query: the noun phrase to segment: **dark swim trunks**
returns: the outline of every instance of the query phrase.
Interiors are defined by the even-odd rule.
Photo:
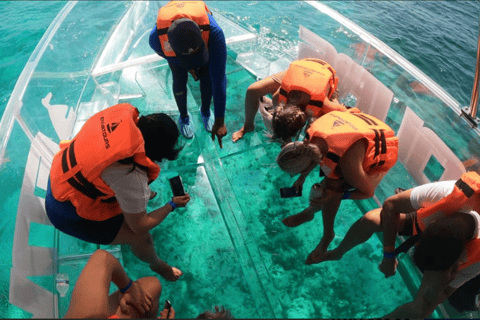
[[[85,219],[77,215],[76,210],[72,203],[70,201],[62,202],[56,200],[51,193],[50,179],[48,183],[45,205],[47,215],[54,226],[61,231],[69,235],[91,243],[107,245],[113,242],[123,224],[124,218],[123,214],[118,215],[109,219],[102,221],[94,221]]]

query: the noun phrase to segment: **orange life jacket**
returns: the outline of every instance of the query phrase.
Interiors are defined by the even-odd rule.
[[[322,160],[321,167],[327,177],[334,179],[338,179],[342,177],[338,163],[346,151],[356,142],[361,139],[365,139],[368,143],[362,167],[367,174],[371,174],[388,171],[396,163],[398,156],[398,139],[395,135],[394,131],[386,124],[372,116],[362,113],[353,113],[337,111],[333,111],[326,114],[315,121],[307,131],[312,143],[316,138],[323,138],[327,143],[329,150]]]
[[[429,206],[417,210],[416,218],[416,222],[413,227],[413,235],[420,233],[429,225],[439,219],[443,219],[460,210],[465,211],[472,211],[480,212],[480,176],[475,172],[471,171],[463,174],[459,180],[455,183],[454,190],[450,194],[439,201]],[[480,262],[480,239],[474,239],[467,242],[465,250],[466,254],[465,261],[459,265],[459,270],[467,267],[475,263]]]
[[[166,5],[158,10],[157,23],[156,25],[159,38],[164,54],[169,57],[175,57],[176,55],[168,41],[168,29],[174,21],[183,18],[187,18],[195,22],[200,28],[203,39],[208,48],[208,43],[210,32],[210,22],[208,16],[211,12],[203,1],[171,1]]]
[[[310,95],[310,101],[306,108],[313,111],[315,117],[319,117],[331,111],[338,110],[338,108],[325,106],[324,100],[331,97],[335,91],[338,85],[338,77],[335,76],[335,70],[326,62],[321,63],[304,59],[292,62],[282,80],[279,95],[279,102],[286,103],[288,94],[291,90],[298,90],[306,93]],[[343,109],[338,111],[347,111],[344,106],[337,104]]]
[[[119,205],[115,198],[115,193],[101,178],[101,174],[105,168],[120,160],[131,159],[137,164],[146,168],[150,182],[156,179],[160,171],[159,166],[149,159],[145,154],[144,141],[142,134],[137,126],[139,113],[137,109],[129,104],[123,103],[111,107],[99,112],[86,121],[79,133],[71,141],[61,141],[60,150],[54,157],[52,164],[50,175],[52,193],[55,199],[62,202],[69,201],[75,206],[78,215],[89,220],[102,221],[122,213]]]

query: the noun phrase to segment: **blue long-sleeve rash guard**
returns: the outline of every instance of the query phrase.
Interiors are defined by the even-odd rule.
[[[216,118],[223,118],[225,113],[226,101],[226,87],[227,83],[225,74],[227,53],[224,33],[212,16],[208,14],[211,28],[208,42],[209,64],[210,75],[212,86],[212,94],[214,102],[214,113]],[[166,57],[162,49],[156,27],[155,25],[150,35],[149,42],[152,49],[158,54],[164,58],[170,63],[177,65],[179,65],[175,57]]]

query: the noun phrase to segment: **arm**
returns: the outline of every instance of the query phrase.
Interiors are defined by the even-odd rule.
[[[371,179],[365,172],[363,168],[363,163],[366,150],[366,146],[363,140],[359,140],[350,147],[340,160],[338,164],[341,169],[341,172],[346,182],[357,190],[357,196],[364,194],[365,198],[373,197],[376,186]]]
[[[386,199],[383,205],[380,213],[383,235],[384,248],[388,248],[386,252],[392,252],[392,248],[395,248],[395,242],[400,226],[400,214],[405,213],[414,212],[415,210],[410,200],[410,196],[412,189],[410,189]],[[386,258],[384,257],[379,267],[380,271],[385,274],[386,279],[396,273],[396,267],[398,263],[396,258]]]
[[[283,76],[284,72],[282,72],[258,81],[250,85],[247,90],[245,98],[245,121],[243,127],[238,131],[234,135],[232,140],[235,142],[243,137],[244,134],[250,132],[254,130],[254,122],[255,116],[258,110],[259,104],[259,99],[265,95],[272,94],[277,91],[280,87],[280,83],[274,80],[274,77],[278,78]]]
[[[137,213],[130,214],[124,212],[125,221],[134,233],[143,233],[147,232],[162,222],[173,210],[172,206],[169,204],[165,205],[147,214],[148,212],[144,211]],[[190,196],[188,194],[183,196],[175,197],[171,200],[179,207],[185,207],[190,200]]]
[[[209,57],[209,65],[212,87],[215,121],[211,131],[212,141],[217,136],[220,147],[222,148],[222,139],[227,133],[227,129],[224,122],[226,103],[226,89],[227,85],[226,72],[227,51],[225,37],[222,29],[218,25],[212,16],[209,14],[211,29],[208,43]]]
[[[111,254],[103,250],[97,250],[90,258],[80,275],[73,290],[71,302],[65,318],[106,318],[112,315],[112,310],[109,309],[108,296],[111,281],[120,289],[125,288],[129,284],[130,280],[125,271],[117,259]],[[135,297],[139,300],[133,302],[136,308],[143,308],[141,314],[151,309],[152,303],[152,298],[144,292],[144,291],[135,281],[130,288],[126,291],[125,295],[134,291],[138,294]]]

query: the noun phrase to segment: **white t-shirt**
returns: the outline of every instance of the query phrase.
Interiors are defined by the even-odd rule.
[[[121,208],[124,213],[138,213],[145,211],[150,197],[151,190],[148,184],[148,177],[147,172],[136,165],[133,171],[134,164],[123,164],[116,162],[108,167],[102,172],[101,177],[107,185],[109,185],[115,193],[115,196]]]
[[[456,181],[454,179],[449,181],[444,181],[425,184],[412,189],[410,197],[410,201],[413,207],[417,210],[421,208],[435,203],[450,194],[454,189]],[[454,288],[458,288],[463,284],[479,274],[480,274],[480,263],[476,263],[464,269],[460,270],[454,280],[451,281],[449,285]],[[458,211],[468,213],[475,219],[476,223],[473,239],[477,239],[480,238],[480,215],[476,212],[465,209],[461,209]]]

